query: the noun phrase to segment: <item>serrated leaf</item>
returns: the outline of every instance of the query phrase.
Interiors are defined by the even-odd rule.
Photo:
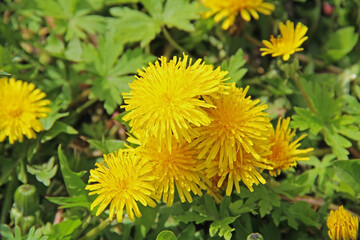
[[[296,114],[292,116],[292,120],[291,125],[292,128],[298,128],[302,131],[307,129],[311,129],[310,130],[311,133],[316,135],[317,134],[323,129],[324,125],[322,121],[313,113],[312,113],[310,109],[301,108],[297,107],[294,107]]]
[[[234,217],[227,217],[220,220],[216,220],[210,225],[209,232],[211,237],[215,236],[218,232],[218,234],[220,237],[224,237],[226,240],[230,240],[232,236],[232,232],[236,229],[231,227],[228,225],[232,223],[240,216],[236,216]]]
[[[318,222],[320,220],[319,219],[315,211],[312,209],[310,204],[306,202],[302,201],[299,201],[294,204],[291,205],[288,210],[288,214],[295,218],[303,223],[308,226],[319,227],[322,225]]]
[[[336,173],[339,178],[353,188],[357,195],[358,194],[360,193],[360,184],[359,186],[360,178],[360,174],[359,176],[360,168],[360,160],[339,160],[334,163]]]
[[[59,145],[58,150],[58,155],[60,164],[60,168],[63,176],[66,187],[67,190],[70,196],[87,195],[87,191],[85,190],[86,184],[82,181],[81,177],[83,176],[85,172],[75,172],[70,169],[68,161],[61,148],[61,145]]]
[[[159,233],[156,239],[157,240],[177,240],[177,238],[175,234],[171,231],[167,230],[163,230],[163,231]]]
[[[40,165],[28,165],[26,166],[27,170],[30,174],[35,175],[36,179],[40,182],[42,182],[45,186],[49,186],[50,182],[50,179],[54,177],[56,174],[58,167],[57,165],[54,165],[55,159],[54,157],[51,157],[49,161]]]
[[[90,60],[87,65],[87,70],[97,75],[97,76],[92,84],[92,91],[89,98],[97,98],[100,100],[105,102],[104,107],[109,114],[113,113],[115,108],[122,103],[122,92],[126,92],[130,89],[128,84],[135,78],[132,75],[136,73],[137,69],[145,65],[150,61],[154,59],[154,57],[148,54],[144,54],[140,48],[129,50],[119,56],[122,53],[123,47],[116,42],[111,33],[110,33],[107,38],[99,38],[99,46],[97,50],[90,45],[89,50],[88,57]]]
[[[227,71],[229,72],[228,77],[230,77],[230,79],[226,81],[228,82],[235,82],[235,83],[241,80],[244,75],[246,74],[247,70],[246,68],[241,68],[245,65],[246,61],[244,58],[244,53],[242,49],[240,49],[234,54],[236,55],[231,56],[230,60],[228,61],[223,61],[221,66],[222,70]]]
[[[116,31],[119,37],[118,40],[123,43],[132,42],[140,42],[141,47],[143,47],[156,37],[156,36],[161,30],[161,23],[157,20],[152,18],[148,15],[139,11],[128,8],[122,8],[117,7],[109,9],[112,16],[118,17],[114,23],[116,27]]]
[[[325,131],[325,141],[332,149],[334,153],[337,157],[338,159],[343,160],[348,159],[348,154],[349,154],[348,150],[345,149],[352,146],[351,142],[349,141],[345,138],[340,135],[332,129],[328,127],[326,127],[324,133]]]
[[[165,4],[163,15],[163,20],[166,25],[166,26],[170,28],[175,27],[181,30],[187,31],[189,32],[194,30],[195,29],[193,25],[190,21],[197,19],[200,17],[198,13],[198,7],[197,9],[198,3],[195,1],[190,3],[189,0],[167,0]]]

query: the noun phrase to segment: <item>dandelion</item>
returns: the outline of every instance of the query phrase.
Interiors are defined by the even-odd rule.
[[[200,162],[196,157],[197,153],[196,149],[190,147],[186,141],[179,143],[175,141],[172,141],[172,150],[171,152],[164,146],[158,151],[156,140],[151,139],[146,146],[141,146],[139,150],[141,153],[143,158],[155,165],[153,167],[152,174],[158,178],[154,185],[156,193],[157,199],[161,199],[170,206],[172,206],[174,198],[175,191],[175,187],[182,203],[186,201],[192,202],[192,198],[190,192],[191,191],[196,195],[202,196],[202,192],[201,189],[207,189],[203,181],[205,178],[200,167]]]
[[[306,137],[306,133],[302,135],[294,141],[290,141],[295,137],[295,130],[291,131],[288,127],[289,126],[290,118],[283,119],[279,118],[275,131],[272,127],[270,136],[271,148],[272,154],[266,158],[272,163],[274,169],[269,171],[270,175],[275,176],[279,175],[281,171],[297,165],[297,161],[304,161],[309,160],[309,157],[299,155],[307,153],[313,151],[313,148],[301,149],[296,149],[301,145],[300,142],[302,139]]]
[[[353,216],[341,206],[340,206],[338,210],[332,211],[331,211],[329,216],[327,220],[327,225],[329,229],[328,234],[331,240],[356,240],[358,235],[358,222],[359,222],[357,217]]]
[[[220,188],[226,185],[226,195],[230,196],[233,190],[234,185],[237,192],[240,193],[240,183],[241,181],[248,187],[250,191],[253,191],[253,184],[257,185],[260,183],[264,184],[267,182],[265,180],[258,171],[258,169],[272,169],[270,163],[266,160],[265,156],[271,152],[258,149],[256,149],[261,157],[257,160],[251,153],[247,153],[244,151],[238,151],[236,155],[242,155],[237,157],[239,159],[233,163],[233,168],[228,167],[225,169],[219,169],[219,156],[207,166],[206,173],[208,178],[213,178],[218,179],[217,187]]]
[[[211,119],[204,109],[215,107],[205,102],[202,98],[204,96],[211,96],[216,97],[225,87],[224,83],[227,72],[223,71],[218,68],[214,70],[213,66],[204,64],[200,58],[192,65],[192,59],[185,55],[183,59],[175,57],[167,63],[166,57],[162,57],[154,64],[150,63],[149,67],[143,71],[139,70],[135,81],[130,86],[131,90],[130,93],[124,93],[125,110],[129,111],[123,118],[132,128],[131,132],[143,132],[143,142],[152,137],[157,141],[157,146],[163,146],[163,141],[167,142],[165,146],[171,151],[173,136],[178,143],[185,138],[189,143],[196,134],[194,126],[210,125]]]
[[[264,48],[260,48],[260,51],[262,51],[262,57],[270,53],[273,57],[282,56],[283,60],[285,61],[289,60],[290,56],[296,52],[303,51],[303,48],[299,47],[309,38],[305,35],[308,29],[306,26],[301,23],[297,23],[296,28],[294,28],[294,23],[288,20],[285,25],[282,23],[280,23],[279,27],[281,35],[276,38],[272,35],[269,41],[263,39]]]
[[[48,100],[43,100],[46,94],[39,89],[36,89],[35,84],[24,82],[20,80],[16,80],[13,78],[0,78],[0,142],[4,141],[6,137],[9,137],[9,141],[12,145],[16,141],[23,142],[24,135],[29,139],[36,138],[36,132],[39,132],[43,130],[43,126],[39,120],[41,118],[45,118],[50,110],[47,106],[51,102]]]
[[[248,22],[251,20],[251,15],[255,20],[259,19],[259,15],[258,12],[266,15],[270,15],[275,8],[273,4],[266,2],[262,0],[225,0],[221,1],[217,0],[200,0],[203,4],[205,6],[211,9],[210,11],[204,14],[205,19],[215,15],[214,20],[215,22],[219,22],[223,19],[226,18],[222,24],[222,29],[226,30],[232,25],[234,24],[236,18],[239,13],[244,20]]]
[[[155,207],[156,205],[152,198],[154,193],[154,187],[153,185],[155,178],[152,173],[153,165],[140,158],[136,151],[119,149],[117,152],[106,155],[104,155],[104,161],[100,163],[96,163],[96,168],[90,171],[89,183],[85,188],[90,191],[89,195],[97,194],[98,196],[91,205],[91,210],[100,205],[96,212],[97,216],[102,213],[110,203],[109,215],[109,219],[112,220],[115,213],[118,222],[122,222],[124,207],[130,220],[134,221],[134,212],[137,217],[142,216],[137,203],[138,202],[145,206]]]
[[[260,100],[251,100],[250,96],[246,97],[249,87],[239,89],[233,84],[229,90],[229,95],[223,95],[218,99],[207,98],[207,101],[216,106],[216,108],[210,108],[206,110],[211,118],[214,119],[208,126],[203,126],[198,129],[200,136],[195,140],[191,144],[200,150],[198,157],[199,159],[206,158],[207,165],[219,155],[219,169],[224,170],[228,168],[232,169],[236,161],[241,160],[242,154],[236,154],[239,152],[250,153],[256,160],[261,158],[253,146],[257,146],[260,151],[269,150],[268,138],[271,125],[269,119],[264,111],[268,106],[264,104],[259,104]]]

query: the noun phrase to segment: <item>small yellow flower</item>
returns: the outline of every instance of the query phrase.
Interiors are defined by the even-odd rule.
[[[297,165],[297,161],[304,161],[309,160],[309,157],[302,157],[298,155],[307,153],[313,151],[313,148],[301,149],[297,149],[301,144],[299,143],[302,139],[306,137],[306,134],[301,135],[297,140],[291,141],[295,134],[295,130],[291,131],[288,127],[289,126],[290,118],[286,118],[282,122],[280,117],[275,130],[271,128],[271,134],[269,139],[271,144],[271,148],[272,154],[266,157],[272,164],[274,170],[269,170],[270,175],[275,176],[279,175],[281,171]]]
[[[327,225],[329,229],[328,234],[331,240],[356,240],[358,235],[358,226],[359,222],[357,217],[353,216],[341,206],[340,206],[338,210],[332,211],[331,211],[329,216],[327,220]]]
[[[296,28],[294,28],[294,23],[288,20],[285,25],[282,23],[280,23],[279,27],[281,35],[276,38],[272,35],[269,41],[263,39],[264,48],[260,48],[260,51],[262,51],[262,57],[270,53],[273,57],[282,56],[283,60],[285,61],[289,60],[290,56],[296,52],[303,51],[303,48],[299,47],[309,38],[305,35],[308,29],[306,26],[301,23],[297,23]]]
[[[166,57],[161,57],[159,61],[155,62],[155,65],[151,63],[144,71],[138,70],[138,75],[134,81],[130,86],[131,90],[130,93],[124,93],[125,110],[129,111],[123,118],[132,128],[132,133],[141,132],[142,136],[142,142],[145,143],[152,136],[157,143],[158,148],[165,145],[171,152],[172,141],[175,139],[178,143],[184,139],[189,142],[196,134],[194,127],[197,126],[210,125],[211,119],[205,109],[215,107],[205,102],[201,97],[208,96],[216,96],[225,89],[224,78],[228,72],[222,71],[218,68],[214,70],[213,66],[204,64],[200,58],[192,65],[192,60],[185,54],[183,59],[175,57],[167,63]]]
[[[206,177],[218,179],[217,186],[219,188],[223,187],[226,183],[226,195],[230,196],[232,192],[234,185],[237,192],[240,193],[240,186],[239,184],[241,181],[250,189],[248,190],[253,191],[253,184],[257,185],[260,183],[264,184],[267,182],[265,180],[258,171],[258,169],[272,169],[270,163],[266,160],[265,156],[269,154],[269,152],[263,150],[257,149],[256,145],[255,148],[261,157],[257,159],[251,154],[247,153],[243,150],[238,151],[236,155],[242,155],[237,157],[237,161],[233,162],[233,166],[231,169],[229,166],[225,169],[219,169],[219,156],[209,164],[206,165]]]
[[[91,205],[91,210],[99,205],[96,214],[97,216],[102,213],[110,203],[109,218],[111,221],[115,213],[118,222],[122,222],[124,207],[130,220],[134,221],[134,212],[137,217],[142,217],[137,202],[141,203],[145,206],[155,207],[156,205],[152,198],[154,193],[154,185],[155,178],[152,173],[153,165],[150,163],[145,161],[139,156],[135,150],[128,150],[120,149],[116,152],[104,156],[104,161],[100,163],[96,163],[96,168],[90,171],[89,183],[85,188],[90,191],[89,195],[99,194]]]
[[[222,29],[226,30],[233,24],[236,18],[239,13],[244,20],[248,22],[251,20],[251,15],[255,20],[259,19],[259,15],[258,12],[266,15],[270,15],[275,8],[273,4],[266,2],[262,0],[199,0],[207,7],[211,10],[203,15],[206,19],[210,17],[215,14],[214,21],[219,23],[222,19],[226,18],[222,25]]]
[[[47,95],[39,89],[36,89],[35,84],[24,82],[20,80],[16,80],[13,78],[0,78],[0,142],[4,141],[6,137],[9,137],[9,142],[12,144],[18,140],[22,143],[24,135],[29,139],[36,138],[35,132],[39,132],[43,130],[43,127],[38,118],[45,118],[50,110],[47,106],[51,101],[42,99]]]
[[[173,140],[172,142],[171,153],[166,146],[162,146],[160,151],[158,148],[156,140],[152,138],[147,144],[139,147],[139,152],[141,153],[141,157],[153,164],[152,174],[158,178],[154,184],[157,200],[161,199],[170,206],[172,206],[174,198],[175,190],[176,189],[180,198],[181,202],[186,202],[184,201],[192,202],[191,191],[196,195],[202,196],[202,192],[201,189],[206,189],[204,182],[205,177],[201,168],[200,167],[200,160],[196,159],[197,152],[195,148],[191,148],[186,141],[179,143]]]
[[[240,152],[249,153],[256,159],[261,158],[254,146],[261,151],[265,150],[269,151],[270,147],[268,142],[269,130],[271,127],[270,120],[264,111],[268,106],[264,104],[259,104],[260,100],[251,100],[250,96],[246,97],[249,87],[243,89],[236,88],[235,84],[232,84],[228,94],[224,94],[219,99],[206,98],[207,102],[217,107],[215,108],[210,108],[206,110],[213,121],[207,126],[202,126],[198,128],[200,136],[190,144],[196,146],[200,151],[198,158],[201,159],[206,158],[206,164],[210,164],[217,156],[219,160],[219,169],[224,170],[233,168],[236,161],[241,161],[242,154],[236,154]]]

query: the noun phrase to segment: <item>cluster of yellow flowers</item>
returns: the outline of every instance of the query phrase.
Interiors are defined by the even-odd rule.
[[[240,14],[242,19],[248,22],[251,20],[251,15],[255,20],[259,19],[259,15],[258,12],[269,16],[273,10],[274,12],[275,6],[271,3],[260,0],[228,0],[224,1],[214,0],[200,0],[204,6],[210,10],[202,15],[205,19],[214,16],[214,21],[219,22],[224,19],[225,19],[222,24],[222,28],[226,30],[235,23],[236,17]],[[280,23],[279,28],[281,35],[276,38],[271,35],[270,40],[263,40],[264,47],[259,49],[262,51],[262,56],[269,54],[273,57],[283,56],[282,57],[284,61],[289,60],[290,56],[296,52],[302,51],[304,50],[300,46],[309,38],[305,35],[308,29],[304,24],[298,22],[295,27],[293,22],[287,20],[286,23]]]
[[[121,149],[115,153],[104,155],[105,161],[97,164],[95,169],[91,170],[88,188],[90,193],[98,195],[91,208],[100,205],[96,214],[100,214],[110,203],[110,220],[116,212],[117,220],[121,222],[124,206],[130,219],[141,216],[137,203],[140,202],[144,205],[155,206],[155,202],[160,200],[172,206],[176,190],[181,202],[192,202],[192,194],[201,196],[204,189],[218,201],[222,198],[217,194],[224,188],[227,196],[231,194],[234,186],[239,194],[241,181],[253,192],[253,185],[266,182],[260,173],[266,169],[275,177],[280,171],[296,165],[296,161],[309,159],[299,155],[310,152],[312,148],[298,149],[301,140],[305,135],[292,142],[296,132],[289,129],[289,118],[283,120],[279,119],[276,129],[274,129],[266,112],[267,105],[246,95],[250,87],[238,88],[233,84],[225,84],[227,72],[206,64],[200,59],[194,62],[185,54],[183,59],[175,57],[169,61],[163,56],[154,64],[150,63],[148,67],[138,71],[138,75],[130,86],[131,92],[124,94],[124,107],[127,112],[123,119],[129,122],[132,136],[127,140],[140,146],[136,148]]]

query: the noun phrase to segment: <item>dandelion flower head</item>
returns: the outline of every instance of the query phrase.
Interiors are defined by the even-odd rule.
[[[39,120],[41,118],[45,118],[50,110],[47,106],[51,102],[43,98],[47,95],[39,89],[36,89],[34,84],[25,82],[11,78],[10,79],[6,78],[0,78],[0,142],[4,141],[6,137],[9,137],[9,141],[12,145],[16,141],[23,142],[24,135],[29,139],[37,137],[35,132],[39,132],[43,130],[43,126]]]
[[[308,157],[300,155],[313,151],[313,148],[302,149],[298,149],[301,140],[306,137],[306,134],[301,135],[300,137],[293,141],[292,140],[295,136],[295,130],[291,131],[289,127],[290,117],[283,120],[279,119],[275,131],[272,127],[270,136],[271,148],[272,154],[266,158],[271,162],[273,166],[273,170],[269,171],[270,175],[275,176],[279,175],[281,171],[297,165],[297,161],[305,161],[310,159]]]
[[[96,214],[97,216],[102,213],[110,203],[109,215],[109,219],[112,220],[115,213],[118,222],[122,222],[124,208],[126,208],[126,212],[130,220],[134,221],[134,212],[137,217],[142,216],[137,203],[138,202],[145,206],[155,207],[156,205],[153,199],[154,189],[153,183],[156,178],[153,176],[152,171],[153,166],[139,157],[135,150],[126,150],[120,149],[116,152],[104,156],[104,161],[100,163],[96,163],[96,168],[90,171],[89,183],[85,188],[90,191],[89,195],[97,194],[98,196],[91,205],[91,210],[99,205]]]
[[[224,22],[222,23],[222,27],[225,31],[234,23],[238,14],[240,14],[243,19],[248,22],[250,21],[252,16],[255,20],[259,19],[259,13],[266,15],[270,15],[275,8],[273,4],[266,2],[262,0],[221,0],[223,1],[217,0],[200,0],[205,7],[211,8],[209,12],[205,13],[204,17],[208,18],[215,15],[214,20],[215,22],[219,22],[225,18]]]
[[[174,199],[175,187],[182,203],[186,201],[192,202],[191,191],[196,195],[202,196],[202,189],[206,189],[206,186],[203,181],[205,178],[200,167],[200,160],[197,159],[197,152],[195,148],[191,148],[186,141],[179,143],[173,140],[172,143],[172,150],[171,152],[164,146],[159,150],[156,145],[156,140],[152,139],[145,145],[139,147],[139,152],[141,152],[142,157],[153,164],[152,174],[158,178],[154,185],[156,194],[158,200],[162,199],[166,203],[170,206],[172,205]]]
[[[198,157],[199,159],[206,158],[206,164],[208,164],[219,155],[219,169],[224,170],[228,168],[232,169],[236,161],[241,160],[237,158],[244,155],[236,153],[240,152],[249,153],[259,160],[260,156],[253,146],[258,146],[258,150],[269,150],[268,138],[269,134],[269,128],[271,127],[270,120],[265,112],[267,105],[263,104],[259,104],[260,100],[251,100],[250,96],[246,97],[249,87],[243,89],[236,88],[235,84],[232,84],[228,94],[216,99],[207,98],[208,102],[216,106],[216,108],[210,108],[206,110],[211,118],[214,119],[208,126],[203,126],[198,129],[200,136],[191,143],[200,150]]]
[[[255,148],[261,157],[257,159],[250,153],[246,153],[245,151],[241,151],[237,152],[237,155],[243,155],[241,156],[237,156],[238,160],[234,162],[232,169],[229,166],[225,169],[219,169],[219,156],[213,161],[208,165],[206,165],[206,177],[218,179],[217,186],[219,189],[226,185],[226,195],[230,196],[233,190],[234,185],[237,192],[240,193],[240,183],[241,181],[248,187],[250,191],[253,191],[253,184],[257,185],[260,183],[264,184],[267,182],[265,180],[257,170],[272,169],[271,165],[266,159],[266,155],[270,154],[270,152],[263,149],[257,149],[256,145]]]
[[[289,60],[290,56],[296,52],[303,51],[303,48],[299,47],[309,38],[305,35],[308,29],[306,26],[301,23],[297,23],[296,27],[294,29],[294,23],[288,20],[286,24],[280,23],[279,27],[281,35],[276,38],[272,35],[269,41],[263,39],[264,48],[260,48],[260,51],[262,51],[262,57],[270,53],[273,57],[282,56],[282,59],[285,61]]]
[[[351,213],[347,211],[342,207],[344,206],[340,206],[339,209],[334,211],[332,210],[327,220],[327,225],[329,229],[328,234],[331,240],[356,240],[358,236],[358,226],[359,222],[357,217],[351,215]]]
[[[197,126],[209,125],[212,119],[208,115],[205,109],[214,107],[213,105],[205,102],[201,97],[208,96],[216,96],[223,92],[226,87],[224,83],[227,72],[219,70],[221,68],[213,69],[213,66],[204,64],[201,59],[192,64],[192,59],[185,55],[183,59],[175,57],[167,63],[166,57],[162,57],[154,64],[151,63],[144,71],[138,70],[138,75],[134,81],[130,86],[131,90],[130,93],[124,93],[125,110],[129,111],[123,118],[132,128],[132,132],[143,131],[144,140],[154,136],[158,146],[162,146],[165,140],[167,147],[171,150],[173,135],[178,142],[185,138],[189,143],[195,135],[194,127]]]

